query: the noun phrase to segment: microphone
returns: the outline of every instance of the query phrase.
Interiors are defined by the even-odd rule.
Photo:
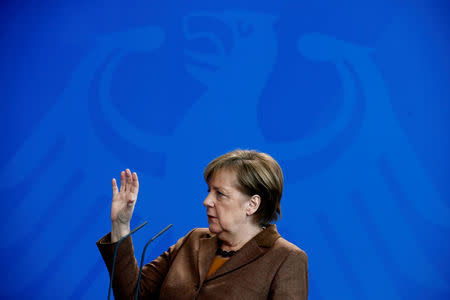
[[[118,251],[118,247],[121,243],[124,240],[129,236],[134,233],[138,230],[140,229],[148,223],[146,220],[144,223],[143,223],[133,230],[128,234],[121,238],[117,243],[114,250],[113,261],[113,263],[110,278],[110,282],[109,286],[108,297],[107,299],[109,300],[110,298],[111,291],[113,278],[115,266],[117,251]]]
[[[143,265],[145,254],[147,248],[150,243],[152,242],[158,237],[164,233],[171,227],[172,227],[172,224],[169,224],[167,227],[162,230],[152,238],[148,241],[144,248],[142,255],[141,260],[139,271],[139,275],[136,289],[135,300],[137,300],[138,299],[139,291],[141,276]]]

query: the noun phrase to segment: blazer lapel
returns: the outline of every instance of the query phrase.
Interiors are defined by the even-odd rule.
[[[233,271],[245,265],[250,263],[266,252],[268,248],[272,247],[275,242],[280,236],[276,229],[276,225],[271,225],[256,236],[245,245],[233,256],[218,269],[211,277],[207,279],[208,281],[225,274]],[[212,259],[209,263],[211,264]]]
[[[212,235],[214,236],[209,236],[199,239],[199,248],[197,262],[198,260],[198,268],[199,280],[200,286],[205,279],[207,273],[212,262],[218,247],[218,239],[216,235]]]
[[[208,278],[208,281],[225,274],[233,271],[253,261],[265,252],[259,246],[254,240],[251,240],[217,270],[212,276]]]

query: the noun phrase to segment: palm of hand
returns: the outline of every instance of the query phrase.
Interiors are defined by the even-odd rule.
[[[121,171],[121,180],[120,191],[114,178],[112,181],[113,196],[112,200],[111,213],[111,221],[125,224],[129,224],[132,216],[137,198],[139,187],[138,177],[136,173],[131,174],[131,172],[128,168],[125,172]]]

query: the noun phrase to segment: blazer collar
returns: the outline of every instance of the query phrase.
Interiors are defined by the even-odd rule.
[[[253,238],[260,247],[272,247],[275,242],[280,236],[281,235],[277,232],[277,228],[275,224],[270,224],[266,229],[262,231],[257,235]]]
[[[280,236],[277,230],[276,225],[272,224],[262,231],[247,243],[219,269],[209,278],[207,279],[208,281],[240,268],[250,263],[266,252],[268,248],[272,247],[275,242]],[[200,284],[202,284],[205,278],[214,257],[219,244],[219,240],[216,235],[210,234],[200,240],[198,255]]]

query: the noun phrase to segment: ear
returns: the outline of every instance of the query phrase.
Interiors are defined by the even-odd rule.
[[[253,215],[258,209],[261,203],[261,197],[258,195],[254,195],[249,199],[246,214],[247,212],[247,216]]]

